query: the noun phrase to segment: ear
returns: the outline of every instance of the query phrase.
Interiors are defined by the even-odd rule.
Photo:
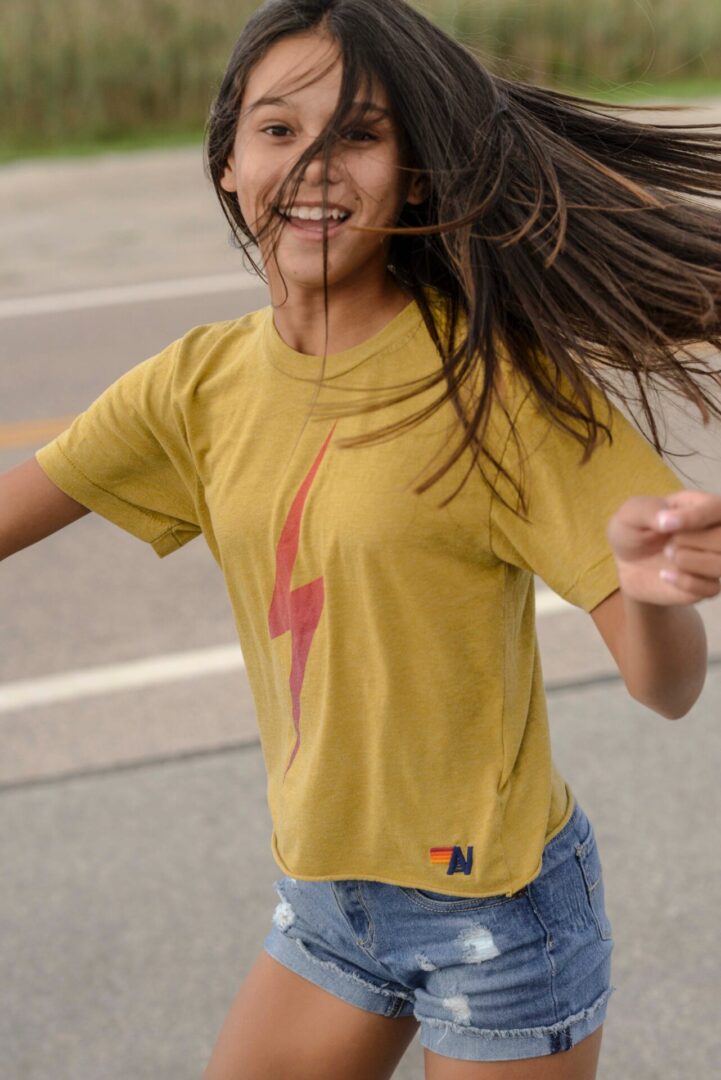
[[[220,185],[223,190],[230,193],[237,191],[237,184],[235,166],[231,156],[227,161],[226,166],[220,181]]]
[[[414,169],[406,198],[406,202],[417,205],[425,201],[428,197],[430,193],[430,180],[426,174]]]

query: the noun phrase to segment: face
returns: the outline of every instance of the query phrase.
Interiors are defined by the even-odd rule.
[[[223,190],[236,193],[242,216],[255,236],[270,209],[276,205],[281,184],[303,151],[318,136],[334,111],[340,92],[342,69],[335,42],[318,32],[287,37],[276,43],[251,71],[243,97],[234,146],[221,181]],[[388,101],[382,87],[375,86],[370,99],[379,111],[365,116],[362,122],[344,130],[332,151],[328,167],[327,204],[351,215],[344,221],[328,220],[328,284],[354,285],[366,273],[385,277],[390,238],[354,230],[353,225],[394,226],[405,202],[421,203],[425,195],[422,179],[401,170],[400,141],[388,111]],[[271,287],[280,282],[279,267],[286,282],[309,288],[323,288],[323,221],[294,218],[283,221],[274,259],[270,257],[267,241],[261,253]],[[321,205],[323,200],[323,160],[319,154],[306,168],[292,206],[296,208]],[[316,72],[325,72],[317,81],[311,81]],[[269,97],[277,100],[262,104]]]

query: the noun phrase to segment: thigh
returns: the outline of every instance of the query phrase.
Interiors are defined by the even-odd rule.
[[[338,1080],[385,1080],[391,1076],[418,1028],[418,1022],[412,1017],[389,1017],[369,1012],[348,1003],[286,968],[263,950],[241,986],[221,1030],[203,1080]]]
[[[552,1055],[513,1061],[493,1062],[473,1062],[448,1059],[425,1048],[425,1080],[595,1080],[603,1030],[602,1026],[567,1051]]]

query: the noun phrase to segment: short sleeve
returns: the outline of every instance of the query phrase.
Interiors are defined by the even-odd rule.
[[[185,434],[181,410],[174,387],[175,359],[178,341],[155,356],[135,366],[113,383],[54,440],[35,452],[35,459],[52,482],[72,498],[150,545],[162,559],[201,533],[195,499],[197,480]]]
[[[583,446],[569,433],[561,429],[540,413],[534,397],[527,393],[513,421],[520,442],[509,435],[501,463],[511,476],[521,479],[527,502],[527,521],[513,512],[510,506],[519,505],[512,485],[499,474],[497,485],[510,507],[497,497],[492,498],[490,539],[493,551],[503,561],[535,573],[567,601],[589,612],[619,587],[615,561],[606,534],[608,522],[617,509],[631,496],[666,496],[685,487],[651,445],[623,414],[593,389],[595,414],[609,426],[612,438],[602,434],[589,460],[583,463]]]

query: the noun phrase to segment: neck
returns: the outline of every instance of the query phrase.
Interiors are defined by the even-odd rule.
[[[288,283],[287,297],[282,285],[276,290],[271,285],[271,301],[274,311],[274,324],[280,336],[288,346],[298,352],[318,357],[326,351],[329,356],[353,348],[378,333],[411,302],[412,298],[389,273],[383,282],[353,283],[345,288],[342,284],[328,287],[328,305],[327,346],[323,290],[292,287],[295,283]]]

